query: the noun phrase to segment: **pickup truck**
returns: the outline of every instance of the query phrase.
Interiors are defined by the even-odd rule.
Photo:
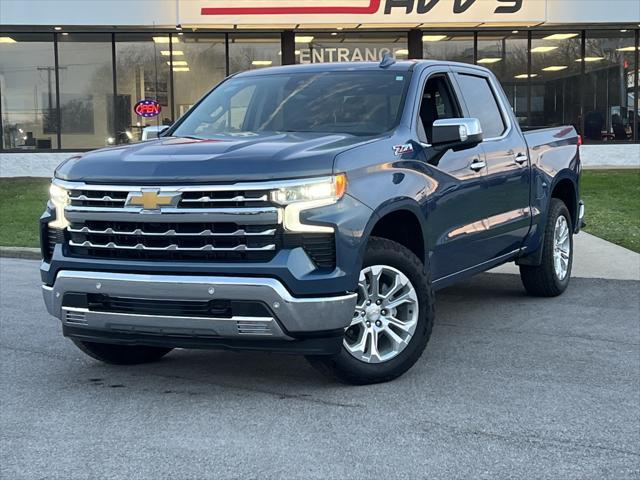
[[[509,261],[518,263],[525,291],[538,296],[557,296],[567,288],[572,268],[573,238],[583,223],[584,207],[579,195],[580,137],[572,126],[522,132],[497,79],[486,68],[442,61],[397,61],[387,58],[380,63],[317,64],[276,67],[232,75],[215,87],[157,140],[96,150],[68,159],[57,168],[50,189],[50,200],[41,220],[43,294],[48,312],[62,321],[62,332],[89,356],[111,364],[134,364],[158,360],[174,348],[218,348],[304,354],[316,368],[345,383],[364,384],[388,381],[406,372],[424,351],[434,324],[435,291]]]

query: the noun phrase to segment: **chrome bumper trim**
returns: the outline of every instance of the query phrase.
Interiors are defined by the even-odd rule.
[[[351,293],[333,297],[294,298],[278,280],[267,278],[128,274],[104,272],[60,271],[53,286],[43,286],[43,295],[48,312],[62,321],[64,325],[96,329],[190,335],[211,335],[224,337],[241,338],[257,334],[269,338],[292,339],[287,333],[302,333],[342,329],[349,325],[355,308],[357,293]],[[269,306],[275,317],[210,318],[175,316],[155,316],[109,312],[81,311],[62,304],[65,292],[94,293],[145,299],[199,300],[258,300]]]

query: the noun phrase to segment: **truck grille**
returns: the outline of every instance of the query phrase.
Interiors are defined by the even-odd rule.
[[[258,185],[244,184],[246,188],[238,188],[239,184],[228,186],[144,187],[106,186],[81,184],[76,188],[68,184],[70,202],[64,212],[70,223],[65,236],[66,251],[70,256],[79,257],[145,260],[195,261],[199,260],[233,262],[268,262],[283,248],[303,248],[318,268],[331,269],[335,267],[335,240],[333,234],[292,234],[283,232],[280,209],[269,201],[269,191]],[[150,194],[151,206],[147,202],[146,194]]]
[[[240,225],[228,223],[190,223],[86,221],[80,224],[73,223],[68,227],[69,237],[68,246],[72,255],[111,258],[186,260],[193,259],[267,261],[280,249],[282,243],[279,225]]]

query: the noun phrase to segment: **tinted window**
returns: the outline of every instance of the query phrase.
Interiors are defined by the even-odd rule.
[[[402,100],[409,75],[401,72],[379,71],[362,72],[331,72],[284,74],[232,78],[213,91],[184,121],[173,134],[177,136],[191,136],[208,137],[227,134],[246,134],[268,132],[309,132],[342,133],[357,135],[373,135],[388,131],[397,125],[402,107]]]
[[[470,117],[479,119],[483,130],[484,138],[493,138],[501,136],[504,132],[506,128],[504,121],[489,82],[486,78],[463,74],[459,74],[458,79],[469,111]]]
[[[453,118],[459,118],[458,108],[453,95],[445,76],[439,75],[429,78],[424,88],[420,110],[420,118],[428,139],[431,139],[433,127],[433,123],[437,120]]]

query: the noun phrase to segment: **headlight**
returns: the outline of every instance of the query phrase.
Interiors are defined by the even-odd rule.
[[[304,224],[300,222],[300,212],[307,210],[330,205],[337,202],[344,195],[347,183],[345,173],[334,176],[305,180],[283,187],[271,192],[271,201],[285,206],[283,223],[286,230],[294,232],[333,232],[333,227]]]
[[[65,217],[64,212],[65,207],[69,204],[69,196],[67,190],[55,184],[51,184],[49,192],[50,192],[50,200],[54,207],[56,216],[55,220],[49,223],[52,228],[64,229],[69,226],[69,223]]]

